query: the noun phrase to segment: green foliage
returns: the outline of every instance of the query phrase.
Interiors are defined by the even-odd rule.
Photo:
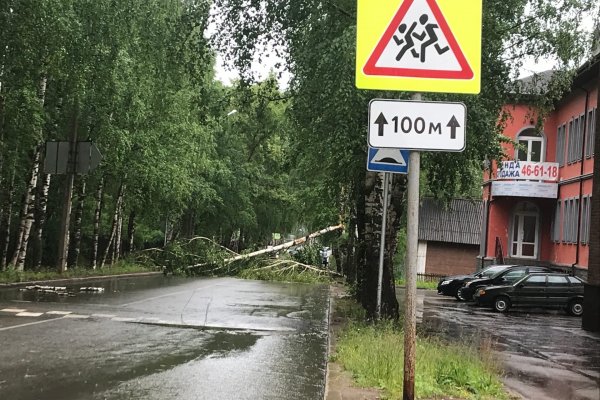
[[[296,252],[292,253],[292,257],[294,260],[304,264],[319,267],[322,265],[322,259],[319,253],[323,246],[317,242],[312,242],[298,247]]]
[[[443,396],[451,396],[463,399],[508,399],[509,395],[505,391],[499,378],[500,372],[494,362],[489,344],[485,342],[479,347],[462,344],[445,343],[435,338],[418,336],[416,346],[416,350],[415,393],[418,398],[435,398]],[[380,388],[384,391],[387,399],[402,399],[404,339],[401,329],[389,322],[373,325],[365,324],[358,313],[354,313],[358,318],[353,318],[353,313],[347,310],[358,307],[343,300],[341,311],[336,304],[336,313],[340,311],[349,322],[342,332],[337,342],[334,359],[343,365],[345,369],[351,372],[360,386]]]

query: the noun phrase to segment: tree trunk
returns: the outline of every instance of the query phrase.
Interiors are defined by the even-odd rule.
[[[136,215],[135,210],[132,210],[129,215],[128,226],[127,252],[130,253],[134,251],[134,238],[136,226],[135,221],[135,217]]]
[[[7,259],[9,247],[12,218],[12,214],[14,191],[14,186],[15,172],[13,168],[10,184],[6,190],[6,197],[3,206],[3,213],[1,217],[1,222],[0,226],[2,230],[0,233],[0,250],[2,254],[0,265],[2,271],[5,271],[7,266]]]
[[[591,216],[590,243],[588,269],[588,279],[584,291],[584,311],[582,323],[583,329],[593,332],[600,332],[600,229],[595,225],[600,219],[600,117],[596,111],[594,152],[593,183],[591,207]],[[600,110],[600,67],[598,73],[597,82],[598,110]]]
[[[367,173],[365,184],[365,207],[363,235],[364,248],[363,253],[363,269],[359,282],[362,287],[361,294],[361,301],[370,318],[375,317],[377,305],[377,295],[379,260],[383,207],[383,174]],[[396,298],[393,271],[393,252],[397,242],[396,238],[401,214],[393,206],[394,201],[389,204],[387,226],[385,234],[386,238],[383,272],[381,310],[381,317],[395,319],[399,318],[399,306]],[[398,196],[399,189],[393,186],[400,186],[392,178],[392,197]]]
[[[92,248],[92,269],[97,269],[98,253],[98,248],[100,232],[100,224],[101,216],[103,201],[104,177],[102,177],[98,185],[95,198],[96,202],[95,212],[93,225],[94,225],[93,239]]]
[[[353,216],[351,216],[349,225],[348,234],[348,240],[346,248],[346,253],[344,261],[343,269],[343,273],[346,277],[347,282],[352,286],[356,281],[356,251],[355,247],[356,241],[356,231],[357,227],[356,222],[356,218]]]
[[[75,169],[76,153],[76,147],[79,125],[79,105],[76,99],[71,120],[71,129],[69,137],[70,147],[68,163],[68,169],[63,190],[63,198],[58,247],[57,268],[61,273],[67,271],[70,226],[73,189]]]
[[[22,218],[17,238],[17,245],[14,256],[11,262],[15,267],[16,270],[23,271],[27,254],[30,234],[36,215],[36,195],[40,164],[41,156],[42,158],[43,143],[40,143],[35,150],[30,178],[24,201]],[[47,84],[47,78],[46,74],[42,74],[40,80],[38,88],[38,100],[43,113]],[[44,135],[40,126],[39,133],[40,138]]]
[[[41,173],[42,177],[41,181],[41,185],[38,189],[38,194],[36,216],[36,229],[35,240],[36,246],[34,266],[35,270],[41,268],[44,247],[43,232],[45,226],[47,215],[48,194],[51,181],[51,175]]]
[[[122,234],[123,219],[124,207],[124,188],[121,197],[121,201],[119,204],[118,216],[117,225],[117,229],[115,241],[115,257],[113,257],[113,263],[118,262],[120,258],[121,254]]]
[[[19,226],[19,230],[17,234],[17,241],[14,255],[11,261],[11,263],[17,271],[23,271],[28,245],[31,228],[34,221],[35,199],[42,147],[38,146],[35,151],[29,181],[23,202],[23,206],[21,214],[21,221]]]
[[[78,202],[75,214],[73,233],[73,240],[70,245],[71,249],[69,256],[69,260],[68,264],[69,268],[73,268],[77,267],[80,254],[82,233],[82,220],[84,208],[84,203],[86,192],[86,180],[84,176],[79,183],[78,198]]]
[[[115,205],[112,222],[111,228],[111,232],[108,243],[103,256],[100,268],[104,268],[105,263],[110,251],[113,246],[113,242],[115,241],[116,233],[118,226],[118,221],[120,206],[123,196],[124,185],[125,184],[121,183]]]

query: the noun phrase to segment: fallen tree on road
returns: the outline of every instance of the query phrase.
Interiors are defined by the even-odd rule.
[[[260,256],[274,253],[296,246],[303,244],[310,240],[327,233],[343,229],[343,225],[341,223],[340,225],[332,226],[310,234],[306,236],[293,240],[277,246],[274,246],[247,254],[238,255],[222,260],[225,265],[238,261],[244,261]],[[208,263],[203,263],[187,266],[186,269],[193,269],[202,267],[208,265]]]

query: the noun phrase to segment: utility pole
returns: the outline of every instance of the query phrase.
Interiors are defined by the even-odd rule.
[[[67,263],[69,243],[69,232],[72,203],[72,197],[76,164],[77,152],[78,119],[79,105],[75,102],[71,124],[69,143],[70,141],[67,168],[67,172],[64,187],[62,216],[59,237],[59,242],[57,266],[59,272],[65,272],[67,269]]]
[[[590,232],[590,243],[588,269],[588,280],[584,290],[584,312],[582,320],[582,326],[584,330],[595,332],[600,332],[600,231],[596,225],[600,219],[600,116],[597,109],[596,113],[594,147],[595,151],[594,159],[592,196],[591,207],[591,214],[592,228]],[[598,73],[597,81],[598,105],[600,107],[600,61],[596,61]]]
[[[413,400],[415,395],[416,335],[416,298],[417,290],[416,286],[418,254],[419,199],[420,157],[419,151],[410,151],[409,164],[407,193],[408,197],[407,206],[407,245],[405,279],[404,344],[404,369],[403,392],[403,400]],[[421,93],[416,93],[412,95],[412,100],[417,101],[421,101]]]

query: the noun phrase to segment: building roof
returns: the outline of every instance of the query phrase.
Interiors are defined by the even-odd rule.
[[[480,238],[482,227],[482,216],[483,204],[482,200],[454,199],[447,205],[434,199],[427,198],[422,201],[419,216],[419,240],[433,241],[473,245],[480,244]]]
[[[515,82],[517,92],[526,95],[543,95],[547,90],[550,83],[555,75],[555,71],[551,70],[547,70],[542,72],[533,74],[520,79]]]

